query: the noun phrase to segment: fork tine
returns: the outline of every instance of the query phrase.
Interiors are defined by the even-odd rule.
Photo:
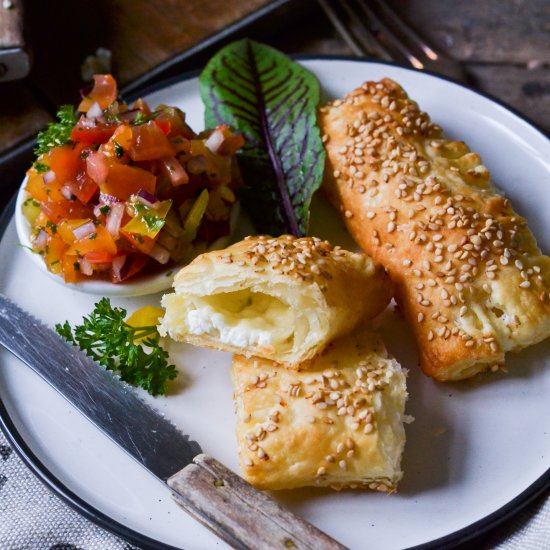
[[[399,32],[418,48],[429,58],[433,60],[437,59],[439,56],[422,38],[413,28],[408,25],[388,3],[380,0],[371,0],[371,8],[375,6],[388,17],[397,28]]]
[[[414,52],[401,41],[395,33],[376,12],[371,9],[369,1],[357,0],[355,4],[357,11],[363,15],[371,25],[379,29],[380,33],[379,40],[383,40],[386,45],[393,53],[393,59],[404,59],[415,68],[420,69],[425,69],[424,64]]]
[[[391,60],[392,56],[377,39],[367,26],[362,22],[362,18],[358,18],[356,11],[346,0],[318,0],[318,2],[333,25],[352,50],[354,54],[359,56],[364,55],[379,57],[387,60]]]

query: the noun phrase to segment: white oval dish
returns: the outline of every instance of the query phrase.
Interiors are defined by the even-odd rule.
[[[462,541],[509,514],[548,485],[550,464],[550,417],[547,412],[550,389],[550,340],[508,357],[509,375],[498,374],[470,382],[441,385],[419,373],[415,346],[408,326],[390,311],[380,320],[387,347],[410,372],[408,384],[410,395],[407,411],[416,421],[406,427],[408,439],[403,462],[405,476],[397,494],[307,489],[275,493],[277,500],[322,529],[348,547],[392,550],[419,545],[441,548]],[[60,494],[77,494],[81,512],[145,548],[181,548],[199,550],[228,547],[172,503],[169,491],[102,434],[41,379],[4,351],[0,353],[0,399],[7,409],[13,437],[26,443],[34,455],[26,457]],[[335,59],[302,61],[319,78],[326,98],[340,96],[368,79],[395,78],[451,137],[463,139],[483,158],[500,188],[510,197],[519,212],[526,216],[543,250],[550,251],[550,234],[548,230],[550,141],[534,127],[504,107],[471,90],[441,78],[387,64]],[[146,399],[201,445],[204,450],[238,472],[229,354],[169,343],[170,354],[181,372],[167,397]],[[54,282],[35,269],[18,247],[13,220],[0,240],[0,291],[50,325],[67,319],[74,324],[90,311],[95,298]],[[175,104],[186,110],[191,126],[201,128],[203,112],[196,79],[189,79],[161,88],[148,97],[152,103]],[[323,204],[313,212],[311,232],[345,246],[351,246],[339,219]],[[114,304],[131,310],[147,304],[158,304],[158,296],[113,299]]]

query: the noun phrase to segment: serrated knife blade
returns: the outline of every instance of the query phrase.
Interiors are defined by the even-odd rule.
[[[67,343],[55,332],[0,293],[0,344],[29,366],[60,393],[105,434],[148,470],[171,488],[176,502],[194,517],[235,548],[283,549],[287,548],[329,550],[341,550],[345,548],[320,530],[283,508],[268,496],[258,491],[213,458],[201,453],[200,447],[169,421],[139,398],[131,388],[76,348]]]
[[[67,343],[53,331],[5,297],[0,295],[0,343],[31,368],[57,390],[93,423],[134,458],[163,481],[192,461],[201,450],[198,444],[192,441],[159,413],[150,407],[126,384],[75,347]]]

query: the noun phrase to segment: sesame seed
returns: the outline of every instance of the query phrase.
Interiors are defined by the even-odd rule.
[[[529,288],[531,285],[532,284],[528,281],[524,281],[519,284],[520,288]]]

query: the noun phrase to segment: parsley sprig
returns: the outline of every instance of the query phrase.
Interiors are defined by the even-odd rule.
[[[70,105],[62,105],[56,116],[58,121],[49,123],[46,129],[39,133],[36,140],[37,146],[34,151],[37,156],[45,153],[55,147],[63,145],[69,142],[71,132],[77,121],[74,112],[74,107]]]
[[[156,326],[133,327],[125,322],[126,310],[122,308],[112,307],[109,298],[102,298],[95,306],[91,314],[83,318],[83,323],[74,327],[74,333],[68,321],[56,325],[56,331],[69,342],[83,350],[86,354],[108,369],[117,372],[122,380],[134,386],[139,386],[153,395],[166,394],[166,383],[177,375],[175,365],[168,364],[168,354],[161,346],[159,342],[160,337]],[[148,348],[149,352],[145,351],[142,345],[138,341]]]

